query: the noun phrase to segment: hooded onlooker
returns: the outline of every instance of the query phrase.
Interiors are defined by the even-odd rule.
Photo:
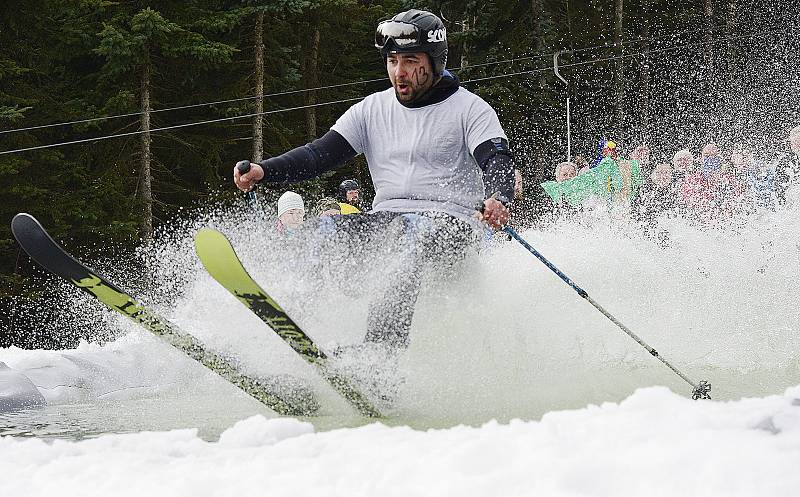
[[[662,216],[673,216],[677,214],[680,206],[679,199],[678,186],[674,179],[672,166],[667,163],[659,163],[654,168],[647,181],[642,185],[632,203],[631,209],[633,218],[641,224],[643,232],[647,237],[656,240],[659,245],[663,247],[669,244],[670,237],[668,231],[658,228],[658,218]]]
[[[362,201],[360,185],[356,179],[346,179],[339,186],[338,197],[340,208],[340,212],[345,215],[349,214],[353,214],[361,212]]]
[[[318,217],[323,217],[341,214],[341,207],[339,203],[334,198],[328,197],[323,197],[316,202],[315,207],[315,212]]]
[[[592,162],[590,167],[593,168],[597,167],[603,160],[608,157],[616,161],[619,159],[619,154],[618,147],[615,141],[607,139],[599,140],[598,147],[598,157]]]

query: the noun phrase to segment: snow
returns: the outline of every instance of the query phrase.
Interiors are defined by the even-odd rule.
[[[48,404],[63,404],[91,400],[129,399],[133,397],[152,397],[174,388],[176,381],[186,386],[191,380],[191,374],[182,367],[175,367],[175,361],[182,363],[186,360],[181,352],[165,346],[153,335],[137,332],[124,335],[114,341],[104,345],[82,342],[77,348],[68,350],[25,350],[14,347],[0,350],[0,360],[32,381],[44,397]]]
[[[796,496],[800,478],[800,387],[791,388],[783,395],[724,402],[690,400],[657,386],[637,391],[622,402],[548,413],[539,421],[489,422],[479,427],[457,426],[446,429],[419,430],[375,423],[360,427],[316,432],[310,423],[289,418],[267,419],[259,415],[238,422],[223,433],[218,442],[203,441],[193,429],[103,436],[81,442],[0,437],[0,496],[125,496],[156,495],[214,497],[250,495],[291,496],[520,496],[525,495],[580,496],[696,495],[711,496]]]

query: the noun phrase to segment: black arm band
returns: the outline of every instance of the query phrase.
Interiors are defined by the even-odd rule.
[[[514,188],[514,167],[512,159],[512,154],[505,139],[501,138],[494,138],[484,142],[477,146],[473,154],[476,161],[484,173],[485,196],[487,198],[494,194],[499,192],[499,198],[505,205],[513,198]]]
[[[357,155],[355,151],[345,138],[335,131],[329,130],[326,134],[310,143],[291,150],[279,156],[263,160],[259,163],[264,170],[265,175],[262,181],[270,183],[292,183],[316,177],[324,172],[338,167]]]

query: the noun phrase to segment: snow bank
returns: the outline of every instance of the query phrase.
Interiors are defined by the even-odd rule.
[[[800,485],[800,386],[788,390],[785,395],[725,402],[692,401],[659,387],[641,389],[622,402],[546,414],[540,421],[489,422],[480,427],[457,426],[447,429],[422,431],[379,424],[315,433],[310,424],[288,418],[268,420],[259,416],[243,420],[222,434],[219,442],[205,442],[192,430],[112,435],[76,442],[2,437],[0,443],[0,495],[53,496],[163,495],[192,497],[259,495],[282,496],[506,496],[537,495],[560,496],[693,495],[714,496],[795,496]]]

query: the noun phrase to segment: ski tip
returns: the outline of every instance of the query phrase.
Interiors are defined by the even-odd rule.
[[[230,244],[225,235],[214,229],[205,227],[200,229],[199,229],[195,235],[194,239],[196,251],[201,251],[205,247],[214,246],[221,243],[224,244]]]
[[[44,229],[36,218],[27,213],[18,213],[12,218],[11,225],[11,231],[18,243],[24,245],[22,239],[29,237],[33,234],[45,233]]]
[[[17,213],[12,219],[11,223],[12,231],[16,227],[24,226],[24,224],[33,222],[39,224],[37,220],[31,215],[27,213]]]
[[[238,264],[239,262],[231,243],[224,234],[212,228],[201,228],[195,235],[194,239],[195,245],[195,251],[205,268],[213,275],[227,274],[232,268],[224,265],[220,265],[222,261],[226,261],[235,260]]]

